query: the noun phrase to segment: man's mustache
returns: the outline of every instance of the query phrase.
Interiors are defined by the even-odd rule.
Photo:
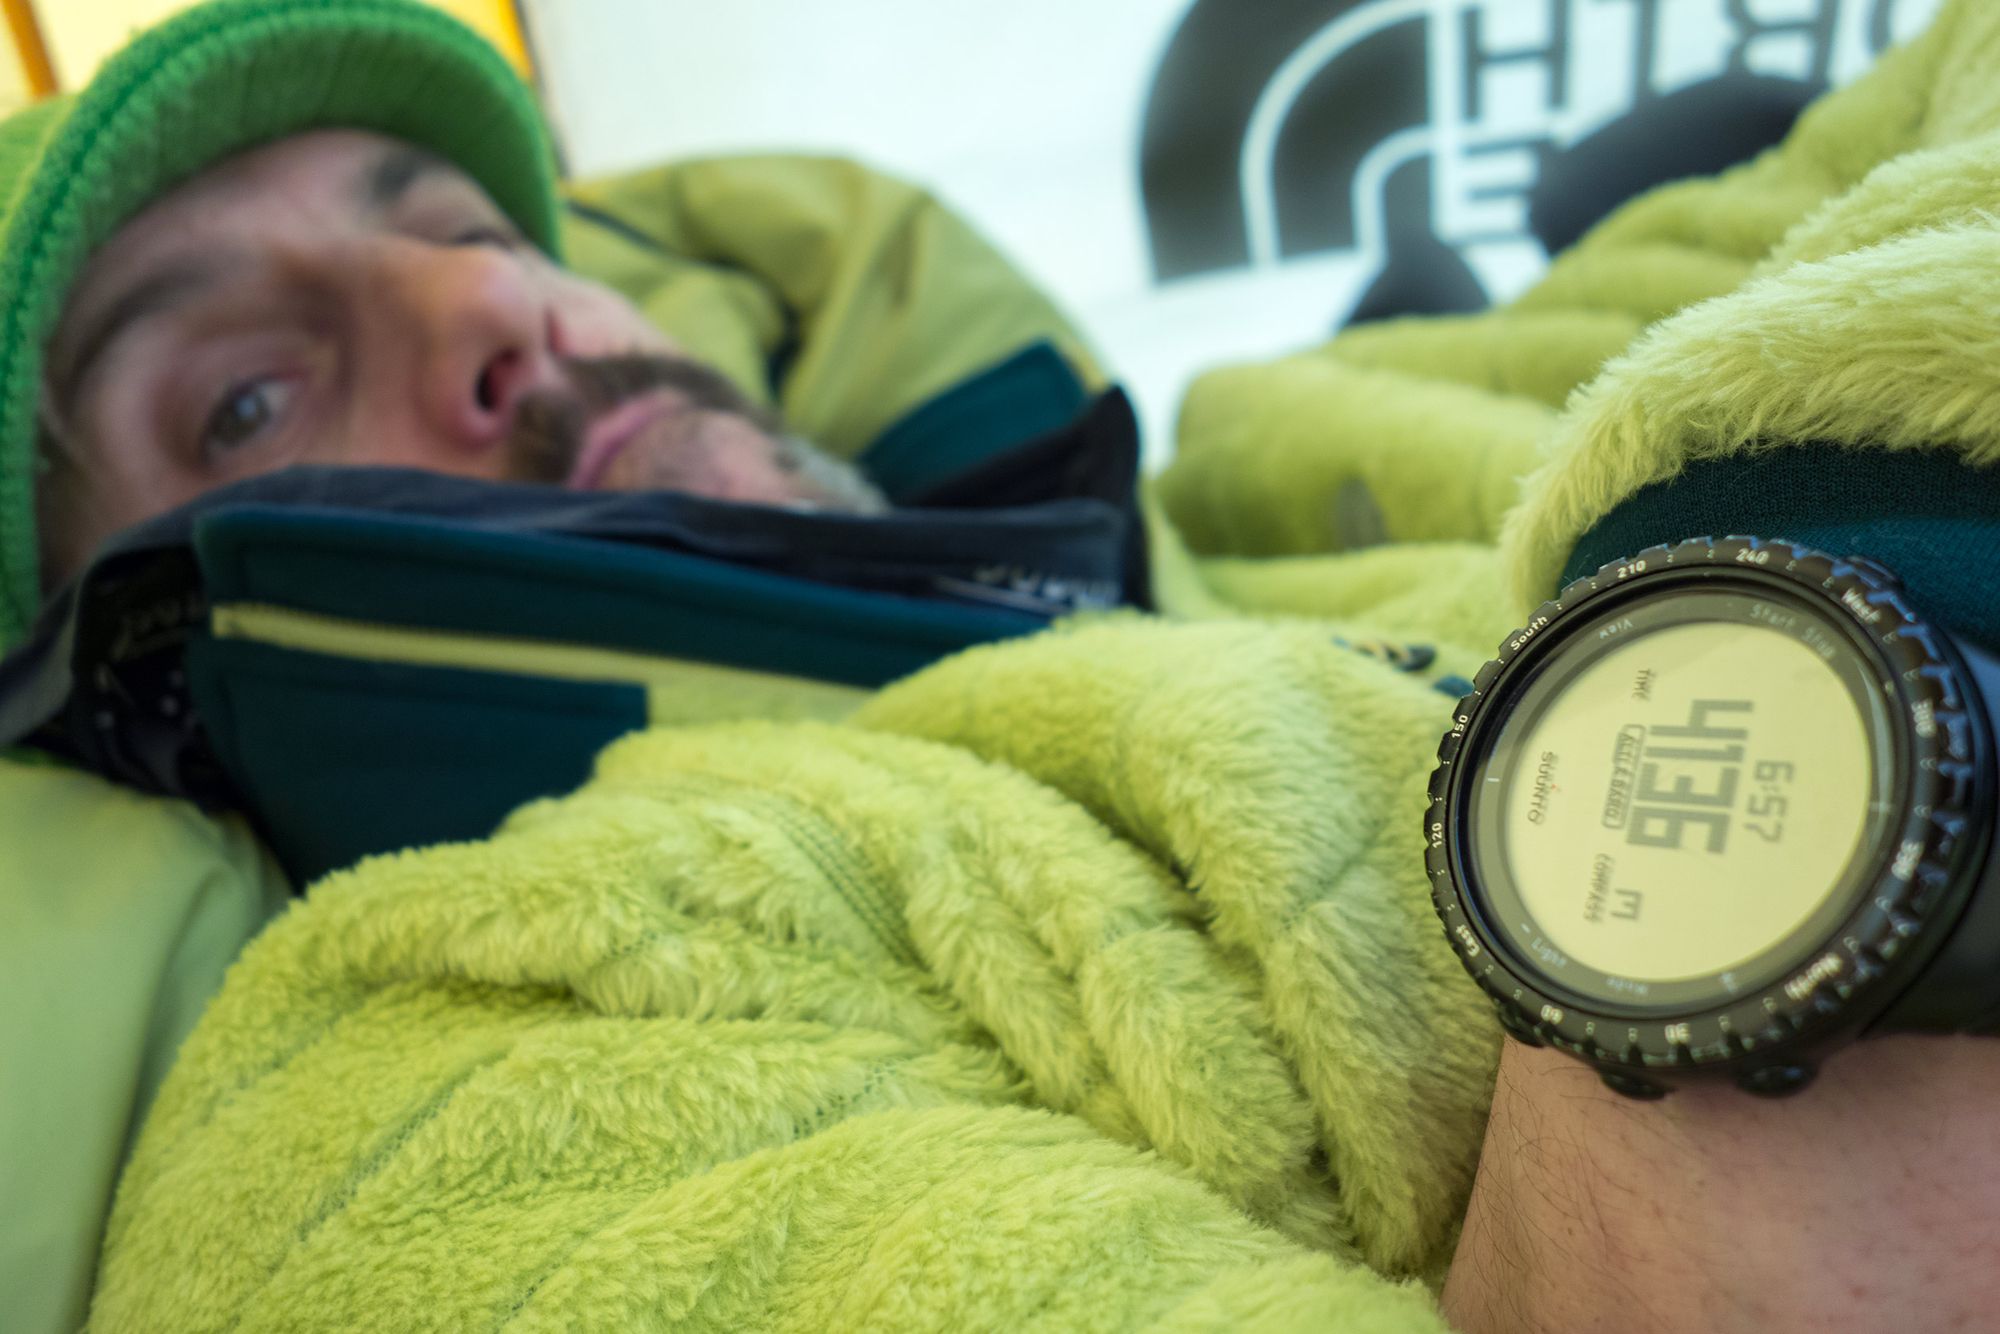
[[[616,406],[642,394],[666,388],[680,392],[695,409],[730,413],[743,418],[774,439],[783,436],[783,424],[775,414],[753,401],[719,371],[693,360],[647,354],[567,359],[562,364],[568,384],[566,389],[532,391],[518,401],[506,446],[510,480],[557,485],[571,477],[592,422]]]

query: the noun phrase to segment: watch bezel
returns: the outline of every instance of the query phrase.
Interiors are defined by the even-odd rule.
[[[1452,727],[1440,744],[1426,819],[1426,861],[1434,902],[1456,954],[1517,1034],[1569,1051],[1607,1070],[1644,1072],[1761,1066],[1850,1036],[1891,1005],[1935,951],[1941,933],[1929,924],[1954,920],[1968,890],[1955,865],[1974,840],[1965,836],[1972,807],[1985,787],[1986,743],[1983,721],[1949,640],[1918,617],[1885,571],[1779,541],[1730,536],[1652,548],[1572,583],[1505,641],[1454,712]],[[1691,587],[1733,585],[1781,589],[1805,600],[1843,628],[1894,696],[1888,714],[1905,767],[1899,812],[1891,818],[1865,889],[1824,942],[1805,950],[1773,980],[1718,1003],[1691,1009],[1618,1008],[1577,995],[1542,971],[1489,923],[1466,847],[1467,797],[1486,736],[1497,731],[1507,703],[1568,643],[1572,631],[1621,605]]]

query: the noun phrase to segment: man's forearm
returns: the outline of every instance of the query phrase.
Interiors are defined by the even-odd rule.
[[[1828,1062],[1817,1084],[1792,1099],[1764,1102],[1724,1084],[1680,1089],[1660,1103],[1634,1103],[1605,1089],[1591,1070],[1557,1053],[1507,1044],[1475,1193],[1444,1295],[1446,1316],[1469,1334],[1608,1331],[1919,1331],[1987,1328],[2000,1304],[2000,1234],[1991,1206],[2000,1195],[2000,1136],[1993,1132],[2000,1099],[2000,1043],[1974,1038],[1900,1038],[1861,1043]]]

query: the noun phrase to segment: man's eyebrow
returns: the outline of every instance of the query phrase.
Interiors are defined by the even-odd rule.
[[[415,147],[403,145],[386,150],[362,175],[358,192],[360,201],[368,211],[377,213],[388,212],[415,185],[432,176],[456,176],[456,169],[443,159]]]
[[[205,256],[180,261],[154,273],[128,288],[88,325],[74,343],[75,350],[51,375],[50,382],[55,402],[64,416],[69,416],[71,400],[92,366],[120,336],[139,324],[176,309],[201,290],[216,282],[227,266],[221,256]]]

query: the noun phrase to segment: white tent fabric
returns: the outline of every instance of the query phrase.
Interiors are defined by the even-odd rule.
[[[849,154],[926,184],[969,215],[1080,319],[1139,403],[1153,466],[1169,455],[1173,409],[1189,376],[1210,364],[1272,355],[1320,340],[1341,323],[1412,235],[1432,248],[1407,260],[1420,265],[1449,250],[1486,298],[1503,299],[1534,279],[1546,258],[1527,226],[1527,194],[1546,159],[1643,103],[1735,73],[1818,84],[1851,80],[1888,44],[1922,28],[1940,0],[1011,0],[1002,6],[958,0],[526,0],[525,17],[571,171],[586,176],[684,155],[791,148]]]

